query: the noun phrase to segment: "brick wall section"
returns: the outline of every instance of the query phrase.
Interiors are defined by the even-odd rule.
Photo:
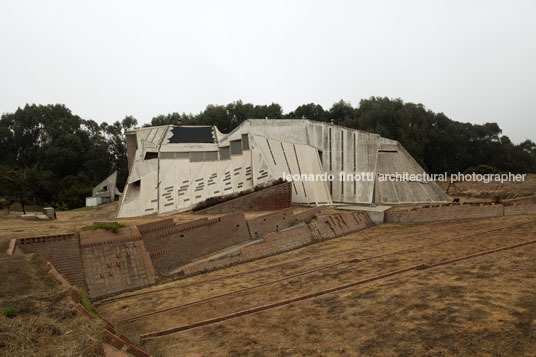
[[[246,220],[242,213],[234,213],[228,215],[212,219],[205,219],[177,225],[178,232],[156,238],[151,238],[150,242],[146,243],[147,250],[149,251],[155,268],[158,274],[166,275],[175,269],[190,262],[195,259],[250,240],[250,236]],[[147,237],[143,236],[144,242]]]
[[[284,229],[290,226],[295,223],[295,219],[292,208],[288,208],[258,217],[247,219],[247,222],[251,236],[253,240],[259,239],[265,236],[266,234]]]
[[[170,220],[162,220],[153,224],[143,225],[139,227],[146,248],[149,252],[155,268],[158,274],[165,275],[169,274],[181,266],[226,248],[251,240],[258,240],[270,233],[279,231],[287,228],[299,221],[312,219],[315,215],[321,213],[321,208],[316,207],[294,215],[292,209],[289,208],[246,220],[241,212],[213,219],[204,218],[180,224],[171,224]],[[272,255],[282,249],[274,247]]]
[[[536,195],[532,195],[534,196],[523,197],[512,199],[510,199],[502,200],[502,203],[507,204],[515,204],[513,205],[519,204],[517,205],[521,204],[525,205],[526,204],[531,204],[536,203]]]
[[[82,248],[90,246],[96,246],[105,244],[126,242],[131,241],[135,241],[141,239],[140,233],[136,226],[130,226],[122,228],[116,233],[106,230],[88,230],[79,232],[80,241],[80,245]]]
[[[156,276],[148,253],[144,247],[142,239],[136,241],[118,242],[111,242],[107,244],[92,245],[82,248],[82,252],[89,297],[94,298],[98,298],[111,295],[119,292],[137,289],[154,284]]]
[[[239,255],[230,256],[226,256],[216,260],[185,266],[182,271],[185,276],[213,270],[257,259],[299,248],[306,245],[364,229],[373,225],[366,213],[358,212],[324,213],[320,210],[316,210],[317,214],[317,219],[307,224],[300,224],[278,232],[273,232],[265,235],[262,243],[248,246],[241,249]]]
[[[81,305],[82,297],[78,291],[71,286],[69,282],[64,278],[50,262],[47,262],[48,272],[64,289],[62,295],[68,299],[69,303],[73,306],[72,311],[73,312],[80,316],[84,316],[90,319],[100,318],[104,323],[105,329],[103,329],[104,339],[108,341],[110,338],[114,340],[114,346],[122,351],[114,350],[118,353],[106,354],[108,344],[103,342],[103,346],[106,356],[124,356],[149,357],[150,355],[133,344],[132,340],[117,330],[116,327],[107,320],[93,307],[93,310],[96,317]]]
[[[265,241],[267,244],[267,248],[270,248],[270,250],[275,250],[274,253],[282,252],[294,249],[303,246],[312,242],[314,238],[310,226],[306,224],[303,224],[296,226],[282,232],[276,232],[269,234],[265,237]],[[247,247],[243,249],[250,248]]]
[[[389,210],[385,212],[385,223],[415,223],[464,219],[470,219],[496,217],[503,216],[504,214],[504,208],[502,204],[473,205],[465,204],[458,205],[452,205],[423,208],[418,208],[406,210]]]
[[[176,225],[175,224],[172,218],[150,222],[143,224],[137,225],[137,227],[139,231],[142,235],[160,231],[165,229],[174,227]]]
[[[123,228],[116,234],[105,230],[85,231],[76,233],[48,236],[21,238],[15,240],[15,248],[25,253],[37,253],[46,257],[62,276],[66,278],[70,284],[86,290],[91,298],[95,298],[154,284],[156,276],[149,254],[145,249],[138,229],[134,226]]]
[[[317,216],[316,220],[312,221],[309,225],[313,234],[313,238],[323,240],[344,235],[372,226],[373,224],[367,214],[363,212],[343,212],[334,214],[321,211]]]
[[[165,245],[166,239],[171,236],[196,228],[197,228],[215,223],[213,221],[209,221],[208,218],[202,218],[200,219],[186,222],[178,224],[174,224],[171,226],[164,227],[160,229],[151,231],[148,233],[142,234],[143,239],[147,250],[152,253],[161,251],[163,248],[163,244]]]
[[[311,208],[296,214],[294,214],[295,221],[309,221],[316,217],[315,216],[321,212],[323,208],[319,206],[318,206]]]
[[[38,253],[44,256],[53,264],[60,274],[64,276],[71,284],[80,288],[87,289],[86,285],[82,260],[79,242],[79,237],[78,233],[72,233],[68,234],[64,234],[23,238],[16,239],[16,247],[25,253]]]
[[[278,211],[257,217],[248,219],[247,221],[251,236],[253,240],[261,239],[267,234],[280,231],[289,227],[299,222],[311,221],[314,217],[322,212],[323,208],[321,207],[316,207],[294,214],[292,209],[290,208]]]
[[[217,214],[241,211],[265,211],[278,210],[290,207],[291,205],[292,187],[292,182],[284,182],[237,198],[197,211],[197,213],[206,214]]]
[[[504,214],[505,216],[518,215],[535,215],[536,213],[536,204],[524,204],[520,205],[504,206]]]

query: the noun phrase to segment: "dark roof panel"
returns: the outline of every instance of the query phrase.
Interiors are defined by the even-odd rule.
[[[169,139],[169,143],[215,143],[215,139],[213,133],[212,127],[187,127],[177,126],[172,129],[173,136]]]

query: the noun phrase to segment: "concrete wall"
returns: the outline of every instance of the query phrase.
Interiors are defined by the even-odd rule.
[[[92,189],[92,197],[104,197],[109,198],[112,203],[115,199],[116,191],[117,171],[113,173]],[[105,192],[98,192],[103,189],[106,188]]]
[[[318,152],[315,148],[308,146],[284,141],[276,137],[267,137],[255,135],[251,135],[252,148],[254,148],[252,152],[253,157],[252,164],[254,172],[254,183],[261,182],[260,178],[265,176],[265,179],[280,179],[285,176],[289,175],[304,174],[323,174],[322,164]],[[310,180],[306,181],[296,181],[292,182],[292,202],[302,204],[329,204],[332,202],[330,196],[327,183],[319,180]],[[301,127],[297,127],[298,130],[302,136]]]
[[[134,159],[118,216],[127,217],[176,211],[185,211],[210,198],[242,192],[290,174],[294,175],[309,174],[314,175],[327,173],[335,175],[334,181],[310,180],[292,182],[292,203],[324,205],[336,202],[371,204],[379,201],[385,204],[411,202],[449,202],[448,197],[432,182],[404,182],[377,184],[377,173],[422,173],[423,170],[398,142],[382,138],[378,135],[329,124],[299,119],[265,120],[249,119],[227,134],[221,134],[213,127],[217,140],[209,143],[173,142],[169,139],[174,126],[145,128],[129,133],[129,145],[134,145],[132,137],[136,138],[136,152],[133,156],[129,147],[129,164]],[[354,174],[371,173],[372,177],[357,181],[339,178],[339,173]],[[238,144],[239,149],[229,156],[222,153],[233,144]],[[208,159],[204,152],[211,154]]]

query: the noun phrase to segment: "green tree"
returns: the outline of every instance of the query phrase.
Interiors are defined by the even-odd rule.
[[[182,122],[182,118],[180,114],[176,112],[171,113],[166,115],[162,115],[162,114],[152,118],[150,126],[174,125],[180,125]],[[130,117],[127,117],[123,120],[125,120]],[[132,126],[138,125],[137,124],[137,120],[135,125]]]
[[[22,170],[16,170],[4,166],[0,166],[0,195],[3,197],[7,204],[8,214],[11,205],[16,202],[20,203],[24,214],[26,214],[25,208],[25,204],[31,201],[32,197],[31,186],[25,174]]]
[[[124,140],[124,132],[136,125],[137,121],[131,116],[127,117],[121,122],[116,122],[111,125],[104,123],[100,125],[91,120],[84,120],[74,114],[64,105],[27,105],[11,113],[3,114],[0,120],[0,153],[6,154],[0,157],[0,164],[25,173],[27,179],[31,180],[30,201],[41,204],[50,204],[63,201],[59,195],[76,184],[91,188],[115,170],[119,170],[126,181],[126,151]]]
[[[254,106],[255,114],[254,118],[263,119],[263,118],[274,119],[278,119],[283,118],[283,112],[282,108],[279,104],[275,103],[273,103],[269,105],[258,105]]]
[[[316,121],[329,122],[329,113],[325,111],[321,105],[313,103],[308,103],[310,104],[301,105],[297,107],[294,111],[287,114],[285,118],[296,119],[302,118]]]
[[[354,116],[354,109],[351,104],[341,99],[341,100],[333,104],[329,111],[329,118],[334,120],[335,124],[342,125],[348,125],[351,121]]]

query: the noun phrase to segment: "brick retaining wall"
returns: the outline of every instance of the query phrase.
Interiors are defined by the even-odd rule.
[[[144,247],[143,242],[140,237],[137,241],[118,242],[110,241],[106,244],[92,245],[88,245],[82,248],[82,256],[88,290],[88,295],[92,298],[98,298],[124,291],[137,289],[154,284],[156,276],[149,254]]]
[[[504,206],[504,216],[521,215],[525,215],[529,214],[532,215],[536,215],[536,204],[524,204],[520,205]]]
[[[278,232],[273,232],[265,235],[262,243],[252,245],[242,248],[238,255],[230,256],[225,256],[219,259],[210,261],[205,261],[198,264],[192,264],[187,266],[182,269],[182,273],[186,276],[217,269],[261,258],[299,248],[309,244],[336,237],[367,228],[373,225],[370,219],[366,213],[359,212],[324,213],[320,210],[314,210],[317,212],[317,219],[309,223],[300,224]],[[301,217],[308,217],[308,215],[304,215]]]
[[[139,229],[140,234],[148,234],[153,232],[157,232],[167,228],[170,228],[175,226],[175,224],[172,218],[168,218],[168,219],[159,220],[142,224],[138,225],[137,224],[138,231]]]
[[[60,274],[64,276],[71,284],[83,289],[87,289],[79,242],[79,233],[70,233],[68,234],[63,234],[44,236],[21,238],[15,239],[15,249],[19,249],[25,253],[38,253],[44,256],[53,264]]]
[[[263,237],[267,234],[272,232],[281,230],[290,226],[295,222],[292,208],[288,208],[258,217],[248,219],[247,222],[251,236],[253,240],[259,239]]]
[[[474,205],[464,204],[459,205],[451,205],[422,208],[417,208],[405,210],[389,210],[385,212],[385,223],[417,223],[463,219],[486,218],[504,216],[503,204]]]
[[[202,257],[209,254],[250,240],[250,236],[246,220],[242,213],[236,213],[212,219],[205,219],[188,222],[170,229],[167,235],[163,235],[156,237],[142,235],[150,254],[155,268],[159,274],[167,274],[179,267],[188,263],[194,259]]]
[[[309,221],[316,217],[315,216],[321,212],[323,208],[321,206],[317,206],[312,208],[311,208],[296,214],[294,214],[295,221]]]
[[[184,266],[183,273],[188,275],[244,262],[280,253],[319,241],[341,236],[371,226],[372,222],[366,213],[354,211],[336,212],[316,207],[296,214],[289,208],[246,220],[243,213],[235,213],[212,219],[205,218],[177,224],[171,218],[134,226],[123,228],[116,234],[102,230],[12,239],[7,253],[12,254],[19,250],[25,253],[38,253],[44,255],[71,284],[87,290],[91,298],[101,297],[154,284],[156,280],[156,274],[166,275]],[[385,213],[385,221],[392,223],[412,223],[531,214],[536,214],[536,204],[511,205],[493,204],[472,205],[468,204],[451,205],[401,210],[390,210]],[[220,259],[188,264],[222,250],[251,240],[260,241],[241,249],[233,256],[224,256]]]
[[[494,217],[529,214],[536,214],[536,204],[509,205],[497,204],[452,204],[448,205],[444,205],[419,208],[414,208],[406,210],[389,210],[385,212],[385,223],[416,223],[451,220],[464,219],[490,218]]]
[[[240,197],[197,211],[196,213],[209,214],[218,214],[241,211],[267,211],[283,209],[291,206],[291,201],[292,191],[291,182],[285,182],[254,192],[250,193]]]
[[[127,290],[135,289],[155,283],[156,276],[148,253],[145,249],[140,234],[136,226],[122,228],[117,234],[106,230],[84,231],[75,233],[45,236],[21,238],[12,240],[12,254],[18,249],[24,253],[36,253],[45,256],[57,270],[63,276],[73,285],[86,290],[90,298],[97,298]]]

